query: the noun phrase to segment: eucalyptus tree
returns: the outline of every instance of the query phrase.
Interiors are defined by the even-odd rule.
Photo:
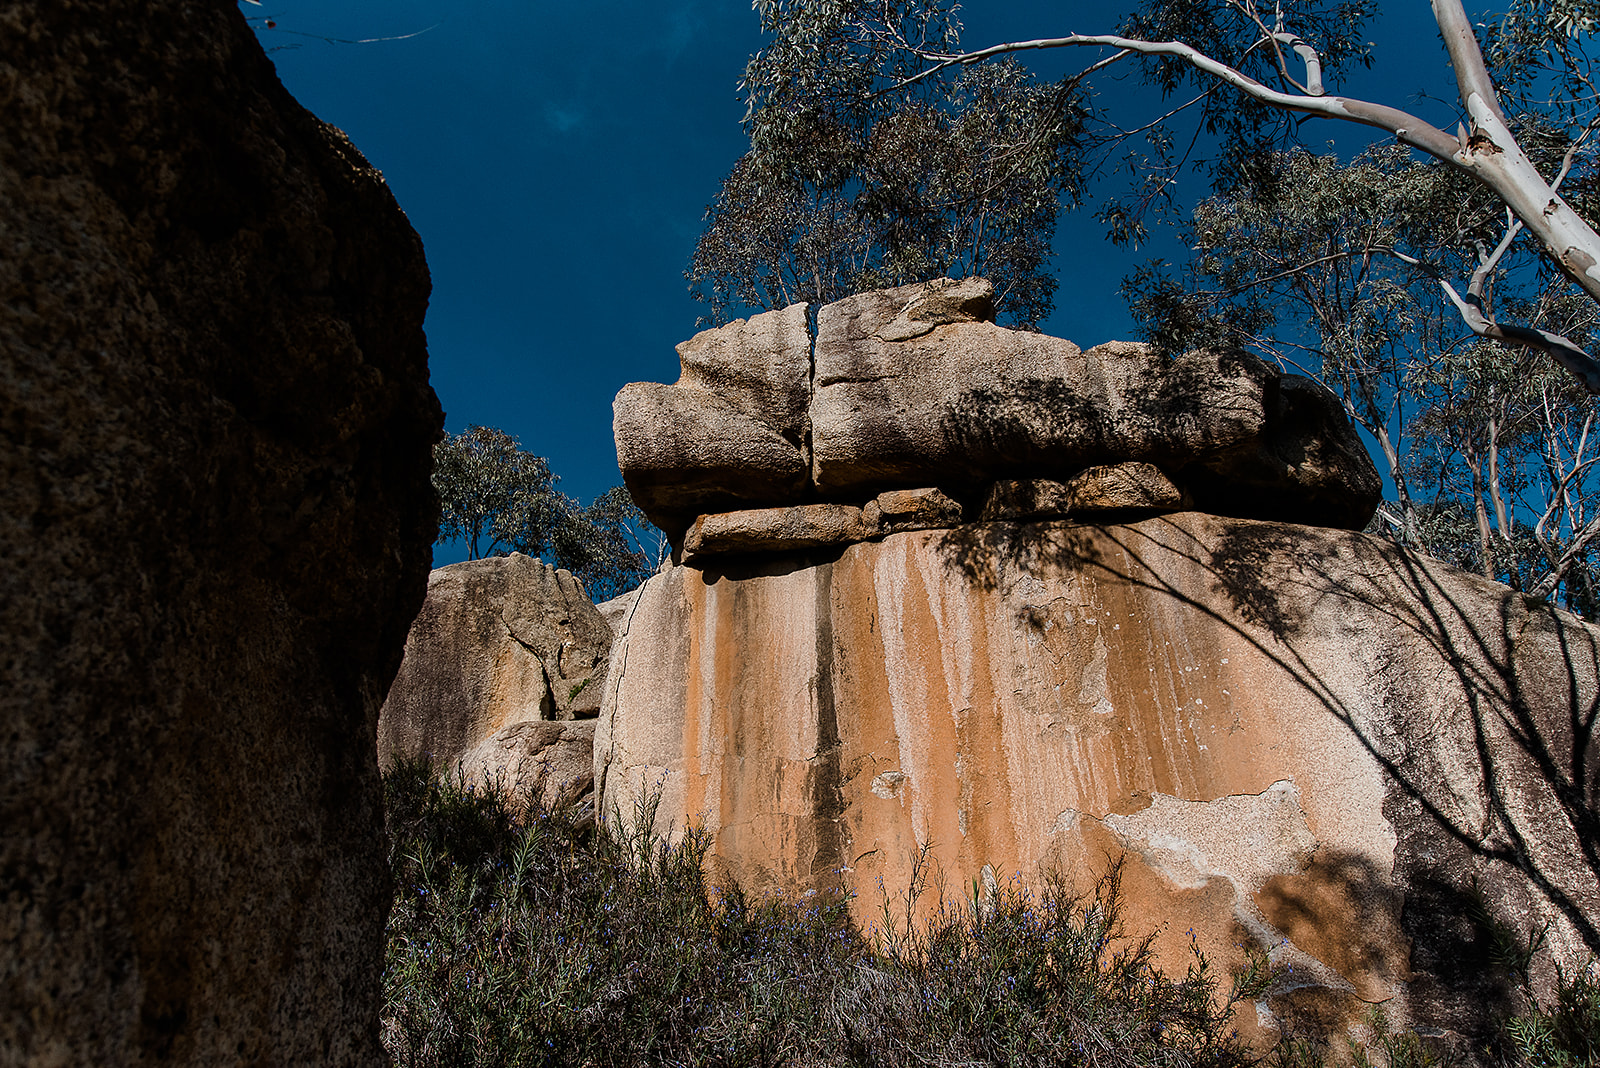
[[[1315,377],[1340,399],[1349,417],[1372,437],[1396,496],[1383,504],[1385,517],[1401,537],[1415,541],[1417,513],[1406,474],[1411,421],[1416,407],[1410,376],[1415,354],[1442,351],[1457,333],[1433,294],[1418,284],[1419,272],[1402,257],[1449,255],[1427,223],[1444,206],[1456,203],[1464,185],[1439,169],[1413,162],[1407,149],[1390,145],[1366,151],[1346,166],[1333,156],[1300,150],[1262,153],[1250,162],[1248,180],[1235,183],[1232,192],[1199,202],[1180,232],[1193,256],[1174,268],[1158,261],[1137,270],[1123,285],[1144,336],[1169,352],[1210,345],[1249,347],[1274,359],[1287,369]]]
[[[1436,296],[1441,273],[1479,271],[1475,248],[1503,222],[1503,208],[1493,196],[1455,170],[1395,146],[1378,146],[1347,163],[1300,149],[1263,154],[1252,161],[1249,181],[1197,205],[1181,233],[1193,256],[1176,268],[1157,263],[1140,269],[1124,286],[1145,336],[1169,351],[1212,344],[1249,347],[1325,384],[1374,442],[1395,493],[1380,506],[1380,521],[1390,534],[1443,558],[1544,596],[1563,583],[1568,605],[1590,613],[1595,607],[1589,546],[1600,530],[1592,521],[1600,499],[1600,436],[1592,432],[1594,405],[1571,376],[1524,348],[1478,337]],[[1577,295],[1524,238],[1501,251],[1483,289],[1525,323],[1586,343],[1595,326],[1596,304]]]
[[[557,480],[545,459],[522,450],[517,439],[496,428],[470,425],[460,434],[447,436],[434,447],[433,484],[441,503],[438,545],[463,540],[472,559],[518,551],[537,556],[560,522],[555,486]]]
[[[464,541],[471,559],[517,552],[544,557],[580,578],[590,596],[602,601],[632,588],[647,578],[664,554],[665,537],[645,519],[623,487],[613,487],[586,507],[556,488],[560,478],[552,473],[546,459],[523,450],[516,438],[496,428],[472,425],[459,435],[447,435],[434,449],[433,485],[440,498],[441,514],[437,544]]]
[[[878,91],[884,78],[911,79],[921,62],[898,42],[950,49],[960,42],[955,12],[915,0],[877,0],[870,10],[894,25],[895,37],[861,35],[856,27],[868,4],[830,2],[756,4],[771,42],[749,62],[742,85],[749,97],[745,123],[752,145],[721,185],[686,275],[696,296],[710,304],[714,322],[740,307],[775,308],[804,300],[822,304],[856,291],[949,275],[984,275],[994,282],[1003,316],[1016,325],[1030,328],[1051,312],[1056,284],[1047,265],[1059,210],[1076,201],[1082,180],[1083,96],[1075,81],[1040,83],[1015,61],[951,70],[890,95]]]
[[[1091,57],[1059,84],[1077,93],[1120,64],[1138,64],[1146,81],[1182,99],[1165,114],[1131,132],[1141,132],[1149,149],[1135,162],[1133,188],[1104,202],[1099,212],[1116,239],[1139,240],[1152,207],[1170,206],[1176,171],[1192,159],[1194,137],[1174,133],[1185,128],[1214,137],[1221,149],[1212,163],[1220,192],[1248,178],[1249,160],[1294,134],[1299,117],[1312,116],[1367,126],[1456,170],[1502,209],[1496,235],[1471,235],[1464,267],[1422,261],[1454,313],[1475,335],[1535,349],[1553,358],[1591,393],[1600,392],[1600,365],[1570,337],[1496,315],[1489,283],[1509,248],[1526,234],[1551,266],[1593,301],[1600,301],[1600,236],[1566,197],[1565,187],[1591,188],[1597,175],[1589,140],[1600,115],[1589,52],[1594,15],[1592,0],[1517,0],[1484,23],[1482,42],[1459,0],[1432,0],[1433,14],[1457,85],[1460,121],[1451,132],[1391,103],[1329,93],[1329,86],[1349,64],[1371,61],[1364,28],[1376,9],[1373,0],[1292,0],[1269,6],[1254,0],[1146,0],[1112,33],[1069,33],[964,50],[954,32],[954,0],[755,0],[765,26],[790,26],[784,47],[769,49],[746,83],[755,108],[794,90],[833,89],[829,66],[841,55],[851,59],[838,85],[886,109],[953,72],[1039,50],[1085,50]]]

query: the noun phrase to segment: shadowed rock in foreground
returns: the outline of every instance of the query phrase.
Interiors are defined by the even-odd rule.
[[[377,1028],[388,881],[373,730],[425,585],[436,515],[428,474],[442,415],[428,383],[423,321],[430,285],[420,243],[378,175],[345,138],[290,98],[232,3],[79,4],[26,0],[5,7],[0,102],[0,738],[0,1063],[382,1065]]]

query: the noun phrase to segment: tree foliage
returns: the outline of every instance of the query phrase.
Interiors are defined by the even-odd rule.
[[[433,483],[442,503],[438,544],[464,541],[471,559],[517,552],[541,557],[576,574],[595,601],[609,599],[643,582],[659,561],[663,536],[650,525],[621,486],[609,490],[586,508],[555,488],[558,482],[545,459],[522,450],[517,439],[495,428],[471,425],[459,435],[448,435],[435,447]]]
[[[800,301],[827,302],[857,291],[944,276],[986,275],[995,283],[1002,310],[1014,324],[1030,328],[1051,312],[1056,283],[1047,266],[1059,207],[1076,200],[1082,178],[1079,149],[1085,114],[1082,94],[1073,83],[1044,84],[1012,61],[955,71],[890,96],[881,92],[887,80],[912,76],[914,68],[889,36],[863,28],[886,19],[900,36],[944,49],[958,46],[960,28],[952,8],[906,0],[765,0],[755,5],[772,42],[749,62],[743,83],[751,148],[722,183],[687,274],[694,295],[708,303],[715,322],[741,307],[776,308]]]
[[[1386,532],[1460,565],[1547,595],[1560,583],[1570,608],[1595,612],[1595,572],[1587,548],[1600,498],[1600,435],[1593,433],[1593,404],[1573,378],[1534,352],[1474,335],[1438,296],[1440,270],[1467,278],[1482,266],[1475,247],[1504,238],[1504,207],[1457,172],[1390,145],[1371,149],[1348,162],[1298,149],[1258,158],[1251,181],[1197,205],[1181,234],[1195,255],[1176,271],[1159,262],[1139,269],[1124,287],[1147,338],[1172,351],[1203,345],[1248,346],[1326,384],[1376,444],[1395,493],[1379,513]],[[1586,343],[1596,327],[1596,305],[1581,298],[1525,239],[1509,245],[1483,284],[1483,301],[1509,310],[1521,321]]]
[[[1234,193],[1266,150],[1296,136],[1302,117],[1313,116],[1372,127],[1454,170],[1506,211],[1500,242],[1484,242],[1467,277],[1447,275],[1439,264],[1428,264],[1443,295],[1473,334],[1545,352],[1592,393],[1600,393],[1600,364],[1571,339],[1545,329],[1499,318],[1484,288],[1506,248],[1525,234],[1551,269],[1600,303],[1600,236],[1565,193],[1594,187],[1594,154],[1589,143],[1600,121],[1591,60],[1592,0],[1517,0],[1496,18],[1474,25],[1459,0],[1433,0],[1433,12],[1459,92],[1460,121],[1452,133],[1398,106],[1329,92],[1343,67],[1370,59],[1363,29],[1376,7],[1368,0],[1292,0],[1267,6],[1255,0],[1144,0],[1115,32],[1075,33],[963,51],[954,36],[954,0],[761,0],[757,10],[793,23],[800,46],[762,53],[776,66],[771,83],[853,90],[881,108],[894,108],[956,72],[1042,48],[1084,51],[1092,58],[1059,85],[1077,91],[1114,66],[1138,63],[1145,79],[1168,96],[1171,110],[1136,128],[1119,127],[1097,111],[1105,129],[1089,138],[1090,146],[1141,144],[1124,159],[1132,186],[1103,200],[1099,214],[1116,240],[1139,241],[1152,212],[1173,209],[1176,173],[1187,164],[1210,169],[1217,193]],[[842,88],[833,87],[835,40],[853,60]],[[763,102],[758,81],[752,88],[753,107]]]
[[[1600,239],[1587,220],[1600,213],[1600,88],[1595,81],[1593,0],[1516,0],[1476,24],[1458,0],[1432,0],[1444,56],[1459,88],[1458,125],[1449,131],[1394,103],[1338,95],[1340,78],[1371,59],[1366,26],[1377,10],[1372,0],[1145,0],[1111,32],[1075,33],[963,51],[953,0],[763,0],[756,5],[775,42],[750,64],[752,169],[801,161],[817,190],[857,173],[862,157],[843,155],[838,171],[816,161],[817,129],[870,129],[855,116],[912,113],[974,71],[999,63],[1010,78],[1018,57],[1036,49],[1080,50],[1087,58],[1055,86],[1073,159],[1058,173],[1065,204],[1084,195],[1086,174],[1127,178],[1098,191],[1098,214],[1115,241],[1139,243],[1157,219],[1181,220],[1189,208],[1174,194],[1181,171],[1209,174],[1214,196],[1194,209],[1184,235],[1195,254],[1192,263],[1143,267],[1126,285],[1148,337],[1169,348],[1218,343],[1251,345],[1324,382],[1377,443],[1396,498],[1384,505],[1384,523],[1397,536],[1543,597],[1560,589],[1573,608],[1595,610],[1588,546],[1600,536],[1591,394],[1600,392],[1600,365],[1586,351],[1600,304]],[[1383,140],[1349,164],[1293,147],[1308,115],[1368,126]],[[1119,121],[1116,94],[1091,97],[1097,79],[1130,65],[1167,100],[1164,114]]]

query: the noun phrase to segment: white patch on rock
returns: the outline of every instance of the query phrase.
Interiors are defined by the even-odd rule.
[[[879,798],[890,799],[899,796],[908,777],[900,771],[891,771],[879,774],[873,778],[870,788],[872,793]]]
[[[1102,821],[1130,851],[1138,853],[1150,867],[1179,889],[1198,889],[1217,876],[1229,879],[1242,895],[1254,894],[1273,875],[1299,873],[1318,844],[1308,828],[1297,786],[1285,778],[1257,795],[1232,795],[1208,802],[1193,802],[1157,793],[1150,807],[1131,815],[1110,814]]]

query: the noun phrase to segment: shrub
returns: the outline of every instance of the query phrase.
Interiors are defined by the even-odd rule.
[[[1120,935],[1115,875],[1084,900],[1051,885],[1039,896],[1003,888],[979,909],[944,907],[927,924],[901,926],[875,945],[849,923],[847,903],[840,894],[754,901],[735,886],[709,892],[701,868],[706,843],[692,833],[673,846],[643,831],[628,834],[580,829],[567,815],[514,805],[504,790],[434,776],[425,765],[407,763],[385,778],[391,858],[397,889],[389,926],[383,1040],[398,1065],[876,1064],[1231,1065],[1249,1063],[1226,1025],[1231,1006],[1200,956],[1182,980],[1168,981],[1151,964],[1148,941],[1130,942]]]
[[[391,865],[397,887],[388,927],[383,1042],[399,1067],[424,1066],[860,1065],[900,1068],[964,1065],[1228,1068],[1258,1063],[1229,1027],[1234,1007],[1263,995],[1272,977],[1263,958],[1224,981],[1196,948],[1182,978],[1170,978],[1154,967],[1149,940],[1128,938],[1121,927],[1119,874],[1114,868],[1085,896],[1049,879],[1037,892],[1001,885],[964,903],[945,902],[916,924],[920,878],[894,904],[884,895],[881,926],[865,934],[852,925],[847,901],[841,893],[754,900],[737,886],[708,888],[702,866],[707,842],[692,832],[673,845],[652,834],[653,811],[638,811],[624,829],[595,828],[489,785],[436,776],[426,764],[403,763],[384,778]],[[1600,983],[1590,969],[1562,982],[1557,1005],[1510,1022],[1508,1042],[1524,1064],[1562,1068],[1600,1063]],[[1413,1033],[1394,1035],[1375,1017],[1375,1046],[1336,1051],[1288,1039],[1260,1063],[1295,1068],[1336,1062],[1406,1068],[1445,1063]]]
[[[1574,976],[1560,975],[1556,1003],[1547,1010],[1538,1010],[1510,1021],[1507,1029],[1512,1044],[1525,1063],[1536,1068],[1580,1068],[1600,1064],[1600,979],[1596,975],[1596,966],[1592,963]]]

